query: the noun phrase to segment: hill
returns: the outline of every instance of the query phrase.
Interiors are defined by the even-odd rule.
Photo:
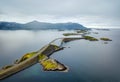
[[[44,30],[51,29],[66,30],[79,29],[83,29],[81,30],[86,29],[87,29],[87,28],[80,24],[76,23],[69,22],[67,23],[49,23],[43,22],[34,21],[30,22],[23,24],[18,23],[14,22],[0,22],[0,30]]]

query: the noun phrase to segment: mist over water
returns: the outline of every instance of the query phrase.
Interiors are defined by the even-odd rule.
[[[78,40],[74,41],[64,44],[65,48],[64,50],[54,53],[51,57],[56,59],[60,62],[68,66],[69,68],[69,72],[63,73],[65,72],[45,72],[42,70],[42,66],[38,64],[34,65],[29,68],[22,71],[4,80],[1,80],[0,82],[28,82],[26,81],[33,82],[59,82],[120,82],[120,41],[119,43],[120,37],[119,39],[120,34],[120,30],[112,30],[108,31],[98,31],[99,34],[89,34],[99,39],[101,37],[107,37],[112,39],[113,41],[107,43],[109,44],[104,44],[104,41],[90,42],[91,41],[82,40]],[[63,37],[62,33],[69,32],[74,32],[72,31],[59,31],[55,30],[39,31],[15,30],[17,31],[0,31],[0,67],[6,65],[11,64],[17,59],[24,55],[25,53],[39,50],[41,48],[45,45],[52,41],[52,40],[56,38]]]

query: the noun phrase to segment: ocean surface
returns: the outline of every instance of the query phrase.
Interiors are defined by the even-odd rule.
[[[0,80],[0,82],[120,82],[120,29],[111,29],[108,31],[101,30],[97,30],[93,29],[95,30],[91,30],[91,34],[88,34],[97,38],[106,37],[107,37],[113,40],[107,43],[109,44],[104,44],[105,41],[101,41],[101,40],[93,42],[85,40],[80,40],[72,41],[63,45],[63,46],[67,47],[63,50],[55,53],[50,56],[55,59],[56,59],[60,62],[69,67],[69,71],[67,72],[57,72],[53,71],[51,72],[47,72],[42,70],[42,66],[38,63],[22,71],[3,80]],[[39,50],[41,48],[45,45],[52,41],[53,39],[63,37],[62,33],[75,32],[73,31],[59,31],[55,30],[37,31],[18,30],[14,31],[2,31],[1,29],[0,34],[0,67],[4,66],[5,65],[13,64],[16,59],[18,59],[24,55],[25,53]],[[94,32],[98,32],[98,34],[94,34]]]

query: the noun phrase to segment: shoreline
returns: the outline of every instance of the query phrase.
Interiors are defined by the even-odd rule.
[[[36,53],[31,57],[27,59],[22,61],[22,62],[17,63],[15,62],[12,67],[11,67],[4,69],[0,69],[0,80],[10,76],[23,70],[37,63],[38,63],[39,58],[37,57],[40,55],[44,53],[46,57],[47,56],[48,57],[53,54],[53,53],[64,49],[64,47],[59,47],[55,45],[51,44],[51,41],[49,44],[44,46],[39,50],[36,52],[38,53]],[[64,69],[65,66],[65,69],[64,70],[62,69],[62,71],[66,71],[65,70],[66,68],[68,70],[64,64],[58,62],[57,64],[61,65],[61,67],[62,65]],[[73,41],[73,40],[73,38],[69,38],[72,39],[72,40],[69,41]],[[77,39],[75,38],[74,38],[75,41]],[[56,40],[58,39],[53,40],[52,42]],[[64,39],[66,38],[61,38]],[[51,71],[53,71],[52,69]],[[62,42],[61,43],[62,45]]]

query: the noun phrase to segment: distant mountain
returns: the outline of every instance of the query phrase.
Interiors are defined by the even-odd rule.
[[[33,22],[29,22],[25,24],[22,24],[14,22],[0,22],[0,30],[43,30],[52,29],[65,30],[80,29],[87,29],[87,28],[80,24],[76,23],[69,22],[67,23],[48,23],[44,22],[32,21]]]

